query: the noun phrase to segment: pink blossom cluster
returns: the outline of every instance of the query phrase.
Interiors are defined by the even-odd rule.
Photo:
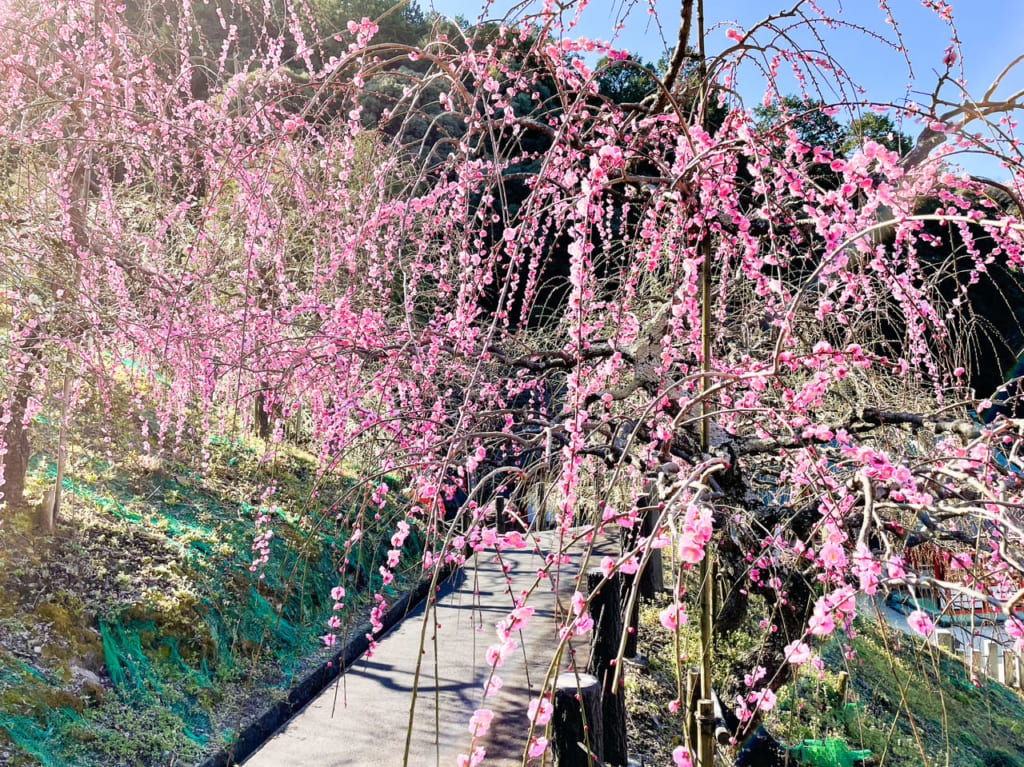
[[[830,592],[818,598],[815,603],[813,612],[808,623],[808,629],[811,634],[817,636],[828,636],[839,626],[847,624],[854,617],[856,610],[855,591],[851,587],[845,586],[835,591]]]
[[[693,564],[702,560],[705,555],[705,546],[713,534],[713,514],[710,508],[691,503],[685,510],[682,521],[682,529],[679,537],[678,554],[682,561]]]

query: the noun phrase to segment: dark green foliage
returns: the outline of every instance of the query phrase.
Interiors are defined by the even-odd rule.
[[[1005,754],[1015,765],[1024,754],[1021,738],[1024,733],[1024,702],[1016,692],[980,676],[975,685],[961,659],[947,654],[917,638],[871,620],[857,620],[854,638],[838,637],[828,644],[822,654],[831,671],[846,670],[849,674],[848,694],[858,705],[847,709],[824,693],[835,688],[832,684],[820,685],[812,672],[802,676],[798,692],[779,692],[780,709],[775,733],[782,727],[793,728],[798,718],[805,719],[804,737],[842,736],[855,748],[870,748],[875,758],[892,765],[948,764],[954,767],[978,767],[989,754]]]
[[[753,113],[764,129],[780,130],[793,129],[800,140],[810,147],[819,146],[839,154],[846,136],[845,128],[825,111],[825,105],[821,100],[803,99],[789,95],[767,106],[756,106]]]
[[[1018,269],[1007,266],[1003,258],[990,259],[994,242],[978,226],[928,222],[924,228],[929,237],[918,239],[917,254],[927,278],[933,280],[950,313],[951,338],[946,352],[966,368],[967,380],[980,398],[991,397],[998,403],[1016,396],[1017,388],[1001,389],[1005,381],[1019,374],[1018,361],[1024,349],[1024,275]],[[932,213],[943,204],[939,199],[925,200],[917,212],[921,214]],[[1005,407],[1012,412],[1015,405],[1011,401]],[[1000,215],[993,206],[993,216]]]
[[[871,112],[867,112],[863,116],[853,119],[846,130],[847,134],[842,144],[842,150],[844,154],[849,154],[862,148],[865,140],[871,140],[884,146],[891,151],[895,151],[902,156],[909,152],[914,143],[910,136],[899,131],[892,119],[888,115]]]
[[[364,17],[377,22],[379,29],[373,42],[387,42],[401,45],[414,46],[421,43],[430,30],[430,20],[424,13],[416,0],[411,0],[393,12],[394,0],[319,0],[314,4],[324,32],[331,33],[346,30],[348,21],[359,21]],[[346,44],[325,41],[325,54],[342,56]]]
[[[639,102],[654,91],[656,87],[655,77],[659,74],[655,66],[645,61],[640,57],[631,57],[625,59],[614,61],[604,57],[597,63],[599,94],[604,97],[618,104]]]

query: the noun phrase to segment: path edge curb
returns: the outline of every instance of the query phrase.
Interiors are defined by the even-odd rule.
[[[324,690],[365,653],[369,646],[367,635],[373,632],[375,639],[380,639],[417,607],[427,596],[434,578],[424,578],[399,597],[388,609],[382,621],[382,628],[375,633],[370,622],[363,623],[354,630],[343,648],[312,669],[290,689],[287,696],[243,727],[234,739],[201,762],[195,767],[232,767],[240,764],[262,746],[280,727]],[[436,581],[438,589],[449,581],[459,568],[450,563],[443,568]]]

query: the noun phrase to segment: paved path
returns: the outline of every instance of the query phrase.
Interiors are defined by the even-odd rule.
[[[538,569],[555,543],[549,532],[540,536],[541,551],[509,550],[501,555],[508,570],[507,582],[493,551],[472,558],[461,573],[439,591],[436,639],[427,630],[408,766],[454,765],[457,754],[467,752],[471,740],[467,725],[472,712],[483,705],[483,686],[491,670],[485,658],[487,647],[496,642],[494,625],[514,607],[511,595],[533,587]],[[420,649],[425,607],[423,603],[379,642],[371,658],[361,657],[336,684],[330,686],[284,726],[244,763],[246,767],[389,767],[402,765],[416,662]],[[528,701],[540,688],[557,641],[553,584],[544,580],[528,602],[537,609],[520,638],[521,648],[498,671],[505,684],[500,694],[487,700],[487,706],[496,712],[487,740],[488,765],[521,765]],[[558,586],[567,606],[579,565],[577,554],[570,565],[562,565]],[[578,644],[573,648],[580,663],[585,665],[587,646]]]

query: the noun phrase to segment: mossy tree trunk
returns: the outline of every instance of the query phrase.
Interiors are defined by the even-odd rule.
[[[29,358],[25,368],[17,377],[9,405],[9,420],[3,430],[3,441],[6,452],[3,456],[4,475],[0,481],[0,492],[9,512],[24,510],[27,505],[24,494],[30,453],[29,428],[27,421],[28,406],[36,376],[32,370],[32,362],[38,357],[38,339],[31,339],[23,345],[22,350]]]

